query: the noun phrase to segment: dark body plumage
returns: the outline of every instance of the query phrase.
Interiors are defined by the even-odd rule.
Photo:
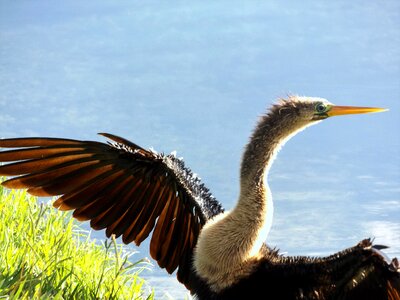
[[[206,227],[220,217],[225,217],[223,208],[192,172],[175,155],[166,155],[147,150],[122,138],[108,134],[102,134],[115,142],[107,144],[96,142],[49,138],[0,139],[0,147],[17,149],[0,152],[0,162],[12,162],[0,167],[0,175],[17,176],[2,183],[7,188],[26,188],[32,195],[43,196],[62,195],[53,205],[62,210],[74,210],[73,216],[79,220],[90,220],[91,227],[97,230],[105,229],[108,237],[112,235],[121,236],[124,243],[134,242],[138,245],[152,233],[150,245],[150,254],[169,274],[178,269],[177,277],[188,289],[200,299],[242,299],[257,298],[280,299],[400,299],[400,268],[397,260],[387,261],[381,252],[382,246],[373,246],[370,240],[364,240],[354,247],[325,258],[295,257],[286,257],[262,244],[255,260],[244,258],[243,264],[238,267],[238,276],[228,283],[224,283],[223,273],[216,285],[193,264],[202,254],[201,249],[194,254],[201,234],[208,234]],[[242,189],[257,190],[262,185],[263,169],[256,167],[272,162],[279,141],[285,139],[284,122],[291,123],[294,116],[300,118],[310,106],[308,102],[292,99],[276,105],[259,123],[245,152],[241,171]],[[240,241],[232,240],[230,245],[216,245],[221,252],[221,261],[217,260],[213,267],[218,274],[224,270],[222,251],[233,247],[239,254],[242,248]],[[250,202],[248,210],[256,209],[264,197],[251,199],[251,194],[249,200],[242,199],[238,202],[255,201],[256,207]],[[266,148],[266,156],[257,156],[261,148]],[[318,120],[325,118],[321,113],[311,118]],[[300,125],[293,123],[292,127],[296,130]],[[248,225],[242,224],[245,230]]]
[[[219,293],[213,293],[205,282],[199,281],[196,287],[196,292],[200,299],[217,299],[221,300],[236,299],[354,299],[399,299],[400,281],[399,275],[394,269],[396,261],[390,269],[377,249],[372,246],[370,238],[362,241],[356,246],[324,258],[298,257],[286,257],[281,255],[276,251],[272,251],[266,247],[264,256],[251,275],[241,280],[231,287]]]

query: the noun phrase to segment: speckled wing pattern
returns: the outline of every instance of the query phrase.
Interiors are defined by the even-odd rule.
[[[223,211],[222,207],[200,181],[184,164],[182,160],[171,154],[166,155],[147,150],[123,138],[109,134],[100,134],[114,141],[107,144],[98,142],[53,138],[21,138],[0,140],[0,147],[14,149],[0,152],[0,162],[10,162],[0,166],[0,175],[17,176],[3,182],[2,185],[8,188],[25,188],[31,195],[42,196],[61,196],[52,204],[60,210],[74,210],[73,216],[80,221],[90,220],[90,226],[96,230],[106,229],[106,234],[109,238],[113,234],[117,237],[121,236],[124,243],[135,242],[138,246],[153,230],[150,246],[150,254],[158,263],[160,267],[171,273],[178,269],[177,276],[180,281],[189,287],[193,251],[201,228],[209,219]]]

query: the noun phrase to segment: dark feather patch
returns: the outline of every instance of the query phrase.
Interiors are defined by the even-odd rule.
[[[97,230],[106,228],[106,236],[114,235],[123,237],[123,241],[127,243],[134,241],[139,245],[154,229],[150,245],[150,253],[170,274],[178,268],[178,279],[189,288],[193,285],[190,278],[193,250],[200,231],[207,220],[223,211],[222,207],[200,181],[184,164],[181,160],[172,155],[159,154],[141,147],[123,138],[105,133],[100,134],[116,142],[107,144],[97,142],[50,138],[24,138],[0,140],[0,147],[16,149],[0,152],[0,162],[10,162],[0,167],[0,175],[19,176],[4,181],[2,185],[9,188],[27,188],[30,193],[41,196],[58,195],[62,196],[54,202],[54,206],[62,210],[74,210],[73,216],[80,220],[90,220],[91,227]]]

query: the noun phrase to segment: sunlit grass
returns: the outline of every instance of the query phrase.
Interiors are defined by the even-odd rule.
[[[19,191],[6,191],[0,187],[0,299],[128,299],[153,299],[153,294],[149,294],[149,289],[144,287],[144,281],[138,276],[140,272],[147,265],[142,260],[132,264],[128,258],[129,254],[123,246],[116,243],[114,239],[101,245],[90,239],[85,232],[78,227],[71,217],[70,213],[62,212],[52,208],[49,204],[39,204],[36,198]]]

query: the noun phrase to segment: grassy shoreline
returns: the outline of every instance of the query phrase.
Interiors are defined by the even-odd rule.
[[[62,212],[52,208],[50,204],[38,203],[36,198],[28,195],[22,191],[6,191],[0,187],[0,299],[146,299],[150,300],[155,298],[146,286],[144,280],[139,277],[140,272],[147,266],[146,262],[140,260],[134,263],[127,259],[134,253],[127,252],[123,245],[116,243],[115,239],[99,244],[89,238],[88,234],[78,226],[71,216],[71,212]]]

